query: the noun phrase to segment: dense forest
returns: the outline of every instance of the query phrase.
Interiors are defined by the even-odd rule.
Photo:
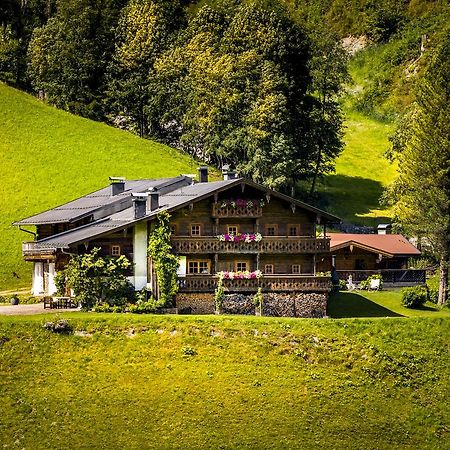
[[[363,36],[372,45],[386,45],[386,51],[377,54],[379,68],[363,91],[354,98],[354,107],[363,111],[386,116],[410,103],[410,84],[415,79],[404,75],[404,62],[415,73],[420,71],[423,46],[433,46],[433,39],[448,18],[447,2],[415,0],[400,2],[393,0],[374,1],[310,0],[305,2],[274,0],[249,1],[203,0],[197,2],[178,0],[8,0],[0,5],[0,79],[34,93],[55,106],[94,120],[103,121],[181,149],[203,161],[219,166],[225,163],[233,164],[240,173],[272,187],[294,193],[300,182],[313,194],[319,177],[334,170],[335,159],[342,149],[343,120],[341,96],[348,81],[347,62],[350,53],[341,45],[342,38],[351,35]]]

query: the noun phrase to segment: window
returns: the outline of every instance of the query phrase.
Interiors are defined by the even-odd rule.
[[[277,225],[271,224],[270,225],[266,225],[266,235],[269,236],[276,236],[278,231],[278,229]]]
[[[288,227],[288,236],[299,236],[299,225],[295,225],[289,224]]]
[[[209,274],[210,272],[209,267],[210,269],[210,261],[208,260],[199,260],[195,261],[189,261],[188,264],[188,274]]]
[[[231,235],[231,234],[235,236],[238,234],[238,226],[236,225],[230,225],[228,226],[227,227],[227,233]]]
[[[299,264],[293,264],[291,270],[292,274],[300,274],[301,272],[301,268]]]
[[[273,274],[274,272],[274,265],[272,264],[266,264],[264,268],[264,273],[267,274]]]
[[[249,263],[245,261],[237,261],[236,264],[236,271],[240,272],[241,271],[248,271],[249,269]]]
[[[201,234],[201,225],[199,224],[191,224],[190,231],[191,236],[200,236]]]
[[[121,254],[121,247],[118,245],[112,245],[111,248],[111,255],[114,256],[120,256]]]

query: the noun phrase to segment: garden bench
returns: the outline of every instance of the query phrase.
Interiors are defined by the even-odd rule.
[[[44,297],[44,308],[57,309],[73,308],[77,308],[77,303],[74,299],[73,297],[61,297],[56,296],[52,297]]]

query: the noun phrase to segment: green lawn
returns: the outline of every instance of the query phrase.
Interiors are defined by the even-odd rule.
[[[8,449],[111,448],[199,448],[382,448],[447,448],[450,418],[449,395],[450,362],[448,357],[450,337],[450,318],[302,320],[252,317],[107,315],[88,313],[71,313],[66,315],[77,334],[58,335],[42,329],[42,323],[51,317],[0,317],[0,442]]]
[[[388,138],[394,129],[393,125],[380,122],[346,107],[345,112],[346,117],[345,144],[344,150],[337,160],[336,173],[326,177],[319,186],[318,190],[326,195],[329,205],[328,209],[343,219],[347,222],[373,226],[388,220],[389,212],[379,204],[379,200],[385,186],[394,179],[396,168],[383,156],[389,145]]]
[[[184,155],[166,146],[147,140],[141,139],[129,133],[72,115],[38,101],[31,96],[0,83],[0,165],[2,172],[2,181],[0,201],[0,291],[30,285],[31,267],[21,260],[21,242],[32,237],[12,227],[12,222],[63,203],[77,197],[88,193],[107,184],[109,176],[124,176],[128,178],[155,178],[193,172],[196,168],[196,163]]]
[[[331,294],[328,306],[328,315],[333,318],[380,317],[446,317],[450,318],[450,310],[448,307],[442,308],[428,301],[421,309],[412,309],[406,308],[401,305],[401,289],[391,290],[384,290],[377,292],[358,291],[346,292],[347,291]]]

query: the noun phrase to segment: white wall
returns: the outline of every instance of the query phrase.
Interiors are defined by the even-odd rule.
[[[44,284],[43,275],[43,263],[41,262],[36,262],[34,263],[33,264],[33,269],[32,290],[32,295],[36,296],[44,294],[43,289]]]
[[[48,266],[48,290],[47,295],[52,295],[56,294],[57,291],[56,286],[54,282],[54,278],[56,274],[55,269],[55,263],[49,263]]]
[[[147,233],[147,223],[139,223],[134,226],[133,233],[133,250],[134,258],[133,256],[134,270],[134,282],[135,290],[140,290],[146,286],[147,282],[147,248],[148,244]]]

